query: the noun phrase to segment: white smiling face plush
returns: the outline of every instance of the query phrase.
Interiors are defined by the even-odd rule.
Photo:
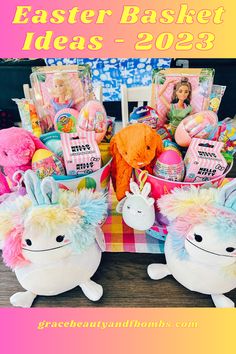
[[[45,228],[41,230],[34,232],[32,227],[28,227],[26,228],[22,238],[22,253],[25,259],[35,264],[49,264],[60,260],[64,258],[69,256],[73,251],[73,241],[71,237],[72,236],[70,230],[64,225],[59,225],[57,228],[55,224],[55,228],[53,228],[53,233]],[[55,206],[51,208],[58,208]],[[28,223],[31,222],[29,218]]]
[[[90,280],[100,263],[103,246],[103,232],[98,226],[107,211],[107,201],[105,196],[85,189],[78,193],[67,191],[59,191],[58,187],[51,176],[42,181],[30,170],[25,173],[24,179],[27,191],[27,195],[18,199],[6,210],[0,212],[0,229],[5,237],[3,248],[3,261],[14,270],[18,280],[26,292],[17,293],[12,296],[10,301],[14,306],[25,307],[30,307],[36,295],[55,295],[69,290],[79,285],[86,297],[93,301],[99,300],[102,295],[103,291],[101,286]]]
[[[190,257],[195,261],[209,265],[222,266],[222,267],[230,265],[236,262],[236,237],[233,233],[226,238],[222,235],[221,230],[217,230],[217,229],[205,224],[201,224],[193,227],[187,235],[184,242],[185,248]]]
[[[153,226],[155,220],[155,216],[154,199],[148,197],[151,190],[151,186],[149,182],[145,184],[141,193],[138,186],[135,182],[130,182],[130,189],[133,194],[127,192],[126,197],[118,203],[117,207],[117,211],[121,213],[124,221],[127,225],[134,229],[142,231],[147,230]]]
[[[124,221],[127,225],[137,230],[146,230],[153,226],[155,219],[155,213],[153,204],[155,202],[149,198],[151,201],[149,202],[144,198],[142,196],[138,196],[134,195],[127,198],[123,206],[122,213]]]
[[[177,281],[190,290],[211,295],[213,301],[216,307],[234,307],[234,302],[223,294],[233,290],[236,286],[236,179],[219,189],[210,188],[206,190],[192,186],[187,189],[175,189],[168,195],[164,196],[157,202],[161,212],[169,221],[169,230],[165,245],[165,253],[167,264],[151,264],[148,268],[148,274],[153,279],[160,279],[168,275],[172,275]]]

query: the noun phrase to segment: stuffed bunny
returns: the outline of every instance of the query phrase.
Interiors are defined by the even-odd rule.
[[[0,172],[0,196],[6,194],[6,193],[10,193],[11,191],[8,184],[5,176]]]
[[[168,275],[173,275],[175,279],[189,290],[211,295],[213,301],[216,307],[234,307],[234,302],[223,294],[233,290],[236,286],[236,180],[234,180],[220,189],[200,189],[193,186],[188,190],[180,189],[173,190],[171,194],[163,196],[158,202],[161,213],[169,219],[170,225],[168,234],[165,245],[165,253],[167,264],[151,264],[148,268],[148,273],[151,278],[155,280],[161,279]]]
[[[8,176],[12,183],[15,184],[12,178],[13,174],[18,170],[25,171],[31,168],[31,161],[32,157],[36,150],[41,149],[48,149],[39,139],[29,132],[22,128],[13,127],[9,128],[0,130],[0,165],[3,166],[3,171],[6,176]]]
[[[0,232],[4,235],[3,248],[3,259],[6,265],[13,269],[19,282],[26,291],[14,294],[10,299],[12,305],[20,307],[30,307],[37,295],[52,296],[69,290],[79,285],[86,297],[93,301],[99,300],[103,292],[102,287],[90,279],[97,269],[100,263],[102,250],[104,250],[104,243],[103,234],[98,225],[107,210],[106,196],[86,189],[78,193],[60,190],[52,177],[47,177],[40,182],[34,171],[28,170],[23,177],[28,195],[17,199],[4,210],[0,210]]]
[[[126,197],[121,200],[118,204],[116,208],[117,212],[122,213],[122,216],[125,223],[132,228],[138,230],[143,231],[147,230],[152,227],[155,221],[155,211],[154,204],[155,200],[148,197],[151,190],[151,186],[148,182],[144,184],[142,191],[140,191],[138,184],[131,180],[130,185],[130,191],[133,193],[126,192]]]
[[[148,172],[152,173],[152,161],[163,151],[163,147],[161,137],[150,127],[145,124],[137,123],[124,128],[115,135],[111,140],[110,146],[111,152],[113,158],[111,171],[113,184],[118,201],[125,197],[125,192],[129,190],[129,184],[131,177],[133,168],[138,169],[145,168]]]

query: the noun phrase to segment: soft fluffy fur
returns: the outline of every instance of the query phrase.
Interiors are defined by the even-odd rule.
[[[186,236],[190,229],[195,225],[205,223],[209,225],[209,227],[214,227],[222,231],[222,237],[229,237],[236,234],[236,213],[231,209],[220,205],[220,199],[219,190],[214,188],[206,189],[200,189],[191,185],[188,190],[180,189],[175,189],[169,194],[161,197],[158,201],[158,205],[163,215],[167,217],[171,224],[171,229],[184,237]]]
[[[34,153],[37,149],[48,149],[39,139],[29,132],[22,128],[12,127],[10,128],[0,130],[0,162],[4,169],[4,174],[11,179],[13,174],[18,170],[26,171],[31,168],[31,160]]]
[[[163,151],[163,147],[161,137],[150,127],[144,124],[136,123],[138,124],[131,125],[124,128],[113,137],[110,144],[111,153],[113,157],[111,173],[112,173],[112,180],[114,188],[116,192],[117,199],[120,200],[125,197],[125,192],[129,190],[129,184],[132,173],[132,168],[137,169],[143,167],[151,173],[152,173],[152,161]],[[142,166],[138,163],[144,163]]]
[[[9,187],[6,179],[4,175],[0,172],[0,195],[2,195],[6,193],[10,193],[11,191]]]
[[[107,210],[107,202],[106,197],[98,193],[94,193],[90,190],[83,190],[79,193],[68,191],[60,191],[58,203],[53,205],[33,206],[31,201],[28,196],[20,197],[13,203],[8,205],[6,209],[0,212],[0,233],[5,236],[3,251],[3,258],[5,263],[12,268],[23,265],[26,261],[23,257],[21,247],[22,237],[24,233],[35,235],[34,234],[46,233],[50,237],[53,233],[55,227],[66,227],[68,231],[68,236],[71,240],[75,250],[79,253],[86,249],[94,240],[96,233],[95,228],[102,219]]]

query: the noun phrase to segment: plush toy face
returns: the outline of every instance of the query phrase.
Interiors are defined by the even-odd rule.
[[[156,155],[158,147],[160,153],[162,149],[162,144],[161,139],[153,129],[146,125],[138,123],[127,127],[117,134],[116,138],[118,141],[118,148],[120,153],[128,164],[134,168],[141,168],[148,165],[153,160]]]
[[[126,224],[131,227],[137,230],[146,230],[150,228],[153,224],[155,220],[155,213],[153,205],[154,200],[150,198],[150,203],[141,196],[134,196],[127,198],[125,202],[122,210],[123,218]]]
[[[35,152],[35,144],[33,140],[28,132],[22,129],[12,127],[14,128],[4,129],[0,131],[0,157],[1,165],[5,167],[26,165],[30,162],[34,152]]]
[[[54,229],[48,233],[46,227],[43,232],[37,233],[32,233],[26,230],[23,235],[22,242],[22,253],[25,259],[30,262],[36,264],[45,264],[54,262],[66,257],[72,253],[72,241],[68,232],[68,228],[59,226]]]
[[[206,224],[200,224],[195,226],[189,231],[185,240],[185,248],[188,254],[194,259],[198,262],[204,263],[208,265],[213,265],[226,266],[232,264],[236,262],[236,235],[232,235],[226,238],[217,228],[210,227]]]

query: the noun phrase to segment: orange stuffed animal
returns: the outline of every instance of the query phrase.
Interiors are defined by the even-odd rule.
[[[150,127],[144,124],[137,123],[126,127],[121,130],[111,139],[110,146],[111,153],[113,157],[111,173],[113,185],[116,193],[117,199],[120,200],[125,197],[125,192],[129,190],[129,185],[132,174],[132,170],[133,168],[137,169],[145,167],[145,169],[152,173],[152,161],[163,151],[163,147],[161,137]]]

